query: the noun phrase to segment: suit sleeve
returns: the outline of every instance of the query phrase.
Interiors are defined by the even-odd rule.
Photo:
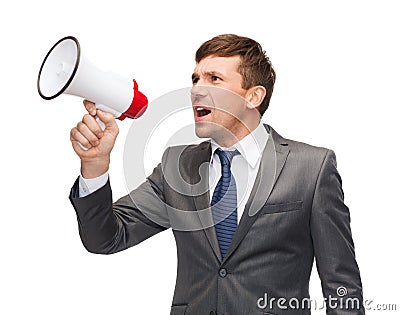
[[[117,201],[113,205],[112,198],[112,193],[109,181],[103,187],[89,195],[82,198],[78,197],[79,190],[78,179],[72,188],[69,198],[77,214],[79,233],[83,244],[89,252],[101,254],[111,254],[131,247],[156,234],[169,228],[169,222],[165,204],[163,188],[164,183],[161,164],[159,164],[148,178],[139,187]]]
[[[350,226],[350,215],[348,207],[344,203],[344,196],[341,179],[336,167],[336,159],[334,151],[328,150],[319,173],[314,194],[310,223],[317,268],[321,282],[323,294],[327,302],[326,306],[327,314],[364,314],[363,301],[362,286],[359,269],[356,261],[355,252]],[[330,297],[332,302],[328,304]]]

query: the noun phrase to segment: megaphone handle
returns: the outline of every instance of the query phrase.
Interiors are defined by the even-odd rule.
[[[100,126],[103,131],[105,130],[105,124],[101,121],[97,115],[95,115],[95,119]]]
[[[95,119],[100,126],[103,131],[105,130],[105,124],[101,121],[97,115],[95,115]],[[78,142],[78,144],[82,149],[86,151],[87,150],[88,150],[87,148],[82,145],[82,144]]]

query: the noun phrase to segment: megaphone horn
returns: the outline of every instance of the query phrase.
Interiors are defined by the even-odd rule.
[[[97,108],[112,114],[117,118],[121,120],[127,117],[132,118],[138,118],[143,114],[147,107],[148,101],[146,96],[139,91],[136,80],[132,80],[124,78],[117,74],[110,72],[104,72],[92,64],[81,52],[80,44],[76,38],[72,36],[68,36],[59,40],[48,52],[40,68],[37,83],[37,88],[39,93],[42,98],[48,100],[53,99],[62,94],[69,94],[85,98],[95,103]]]

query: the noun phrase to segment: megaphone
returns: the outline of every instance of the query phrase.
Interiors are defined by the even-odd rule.
[[[104,72],[92,64],[81,52],[80,44],[76,38],[72,36],[68,36],[59,40],[49,51],[45,57],[40,68],[37,81],[37,88],[40,95],[43,99],[48,100],[55,98],[62,94],[67,94],[82,97],[95,103],[98,109],[111,113],[116,118],[122,120],[127,117],[132,118],[138,118],[143,114],[147,107],[148,101],[146,96],[139,91],[136,81],[124,78],[119,75],[112,72]]]

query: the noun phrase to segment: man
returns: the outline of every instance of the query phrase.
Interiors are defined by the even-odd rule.
[[[71,130],[71,142],[81,161],[81,175],[71,190],[70,199],[77,213],[80,235],[84,245],[90,252],[108,254],[120,251],[135,245],[155,234],[172,227],[178,250],[178,270],[171,314],[310,314],[308,285],[314,257],[315,257],[325,299],[342,302],[326,304],[328,314],[364,314],[362,303],[362,287],[351,234],[349,212],[344,203],[340,177],[337,171],[334,151],[282,138],[271,126],[262,124],[260,119],[268,107],[275,82],[275,72],[260,45],[251,39],[234,35],[220,35],[202,44],[196,53],[196,66],[192,77],[193,87],[191,93],[196,135],[211,139],[196,145],[170,147],[165,152],[161,162],[143,184],[113,204],[107,173],[112,149],[118,133],[118,128],[112,115],[97,110],[92,103],[84,101],[88,113],[77,126]],[[105,131],[101,130],[94,118],[96,114],[105,124]],[[84,151],[79,143],[89,149]]]

